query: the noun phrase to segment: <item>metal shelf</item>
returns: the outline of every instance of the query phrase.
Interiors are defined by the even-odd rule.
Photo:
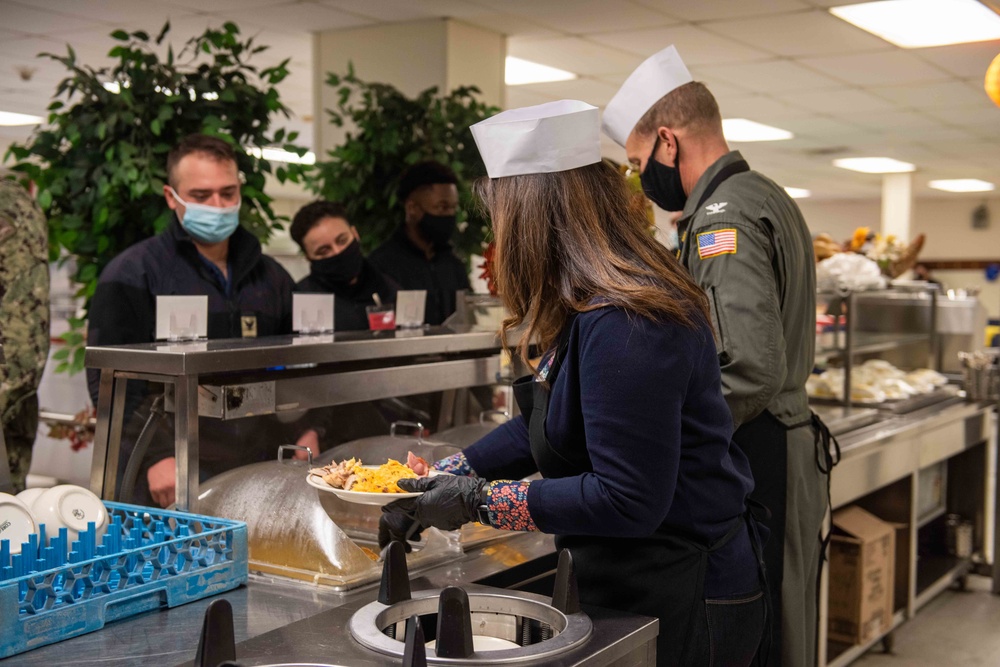
[[[890,333],[869,333],[857,332],[857,344],[853,346],[853,356],[882,352],[896,349],[905,345],[929,342],[929,337],[927,333],[901,335]],[[822,359],[843,358],[847,351],[843,348],[824,348],[816,351],[816,359]]]
[[[830,640],[828,644],[828,653],[834,653],[836,649],[840,649],[833,658],[827,661],[827,667],[845,667],[859,658],[884,639],[884,637],[900,626],[906,619],[905,610],[900,610],[893,614],[891,627],[881,634],[863,643],[850,646]]]
[[[942,506],[937,508],[936,508],[922,516],[918,518],[917,525],[918,529],[922,528],[947,513],[947,506]]]

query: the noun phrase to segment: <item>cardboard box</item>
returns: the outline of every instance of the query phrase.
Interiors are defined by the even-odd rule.
[[[828,637],[833,640],[853,644],[859,644],[882,635],[891,628],[893,611],[895,550],[895,526],[882,520],[859,507],[853,506],[834,513],[832,519],[834,528],[830,546],[829,605]]]

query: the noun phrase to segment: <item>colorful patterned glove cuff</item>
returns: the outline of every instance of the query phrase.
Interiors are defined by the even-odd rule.
[[[439,472],[443,472],[459,476],[469,476],[478,477],[463,453],[460,452],[449,457],[437,461],[430,467]]]
[[[487,486],[487,507],[491,526],[498,529],[516,531],[539,531],[530,515],[528,508],[528,489],[531,482],[523,481],[494,481]]]

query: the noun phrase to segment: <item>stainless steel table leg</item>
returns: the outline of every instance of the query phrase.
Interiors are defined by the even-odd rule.
[[[121,439],[125,414],[125,403],[128,379],[116,378],[114,382],[114,389],[107,444],[107,459],[104,466],[105,473],[104,478],[104,491],[108,499],[116,498],[116,486],[121,447]]]
[[[175,444],[176,468],[176,502],[178,511],[194,511],[199,490],[199,472],[198,395],[198,376],[185,376],[175,379]]]
[[[113,379],[113,369],[102,369],[100,377],[99,393],[97,409],[97,420],[93,445],[93,451],[90,487],[92,492],[105,499],[110,499],[105,494],[104,484],[105,476],[105,471],[108,455],[108,446],[110,426],[110,417],[112,409]]]

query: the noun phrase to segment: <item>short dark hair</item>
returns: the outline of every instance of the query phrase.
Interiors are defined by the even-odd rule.
[[[410,165],[402,174],[397,191],[397,198],[400,203],[405,202],[413,192],[425,186],[439,184],[447,184],[458,185],[457,175],[451,168],[437,161],[429,160]]]
[[[302,207],[295,215],[290,227],[290,236],[303,251],[306,251],[303,244],[305,235],[326,217],[341,218],[347,220],[349,224],[346,208],[339,203],[323,200],[318,200]]]
[[[717,101],[703,82],[692,81],[675,89],[658,100],[640,119],[635,128],[638,134],[645,135],[655,132],[659,126],[663,126],[674,129],[685,129],[694,134],[722,134],[722,120]]]
[[[232,146],[224,140],[203,134],[191,134],[182,139],[179,144],[170,151],[167,158],[167,169],[168,181],[173,187],[174,181],[174,172],[178,163],[185,157],[193,153],[201,153],[220,161],[226,161],[237,162],[236,154]]]

